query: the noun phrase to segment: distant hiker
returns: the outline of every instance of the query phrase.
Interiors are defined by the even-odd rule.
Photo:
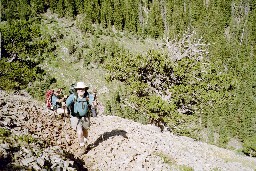
[[[65,97],[64,96],[63,92],[63,88],[58,88],[58,90],[57,90],[59,93],[58,97],[61,98]]]
[[[89,111],[93,100],[89,100],[89,94],[87,91],[90,87],[86,86],[84,82],[77,82],[76,86],[75,87],[74,86],[75,92],[68,97],[66,101],[66,106],[69,108],[70,112],[70,117],[71,125],[74,130],[76,130],[80,147],[79,154],[82,155],[85,151],[85,143],[87,143],[88,134],[88,130],[90,126],[90,116]]]
[[[93,90],[92,99],[93,99],[91,111],[92,113],[92,117],[96,117],[98,113],[97,108],[98,104],[97,93],[97,89],[94,88]]]
[[[46,107],[51,110],[53,110],[52,103],[52,97],[54,90],[50,90],[52,89],[48,90],[47,90],[45,94],[45,99]]]
[[[61,94],[60,90],[55,88],[53,91],[53,93],[51,99],[52,109],[54,110],[59,114],[65,113],[65,111],[62,106],[65,99],[63,96],[61,99],[60,95],[61,96],[60,92]]]

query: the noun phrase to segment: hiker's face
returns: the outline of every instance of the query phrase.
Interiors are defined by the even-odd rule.
[[[78,96],[82,96],[85,92],[85,89],[77,89],[77,92]]]

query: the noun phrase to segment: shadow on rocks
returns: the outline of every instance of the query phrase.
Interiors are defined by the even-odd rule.
[[[77,169],[75,170],[82,171],[88,171],[88,169],[86,168],[84,168],[85,163],[84,162],[84,161],[78,158],[75,158],[74,154],[70,153],[66,151],[64,153],[66,158],[71,159],[69,160],[74,161],[74,163],[72,167],[75,168]]]
[[[0,170],[3,171],[8,171],[13,170],[13,171],[24,170],[28,170],[30,169],[24,166],[21,166],[14,163],[12,162],[14,162],[13,155],[14,153],[19,151],[19,148],[17,147],[10,147],[12,148],[8,149],[8,152],[6,156],[0,155]]]
[[[86,149],[85,154],[86,154],[91,150],[99,145],[99,144],[108,139],[111,137],[118,136],[123,136],[124,138],[128,138],[126,134],[127,134],[127,132],[123,130],[121,130],[115,129],[117,130],[113,130],[110,132],[105,132],[105,133],[100,135],[98,139],[92,144],[89,144]]]

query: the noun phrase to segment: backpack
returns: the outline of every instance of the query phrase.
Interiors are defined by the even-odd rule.
[[[46,106],[48,109],[52,109],[52,100],[53,90],[47,90],[45,94],[45,100]]]
[[[72,93],[74,94],[74,98],[72,103],[68,109],[68,113],[69,113],[73,116],[77,116],[77,115],[70,111],[74,111],[74,105],[77,101],[77,97],[78,98],[76,93]],[[88,116],[90,116],[91,109],[91,105],[89,103],[90,98],[91,100],[90,94],[87,92],[88,93],[83,96],[89,96],[89,99],[86,98],[87,100],[83,102],[86,102],[86,106],[85,107],[87,108],[88,112]]]
[[[75,94],[75,87],[76,85],[74,83],[70,85],[69,94],[72,95],[70,94]]]

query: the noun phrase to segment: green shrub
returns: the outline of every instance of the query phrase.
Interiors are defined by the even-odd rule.
[[[0,137],[7,137],[11,135],[11,132],[5,128],[0,128]]]
[[[22,135],[20,136],[15,136],[15,139],[19,141],[29,143],[34,143],[38,141],[30,135]]]
[[[246,139],[245,140],[243,146],[243,152],[248,155],[254,157],[256,157],[256,137],[254,136],[255,137],[250,137]]]
[[[38,97],[38,99],[42,99],[45,91],[51,82],[51,77],[46,75],[45,71],[41,69],[40,64],[47,58],[53,56],[53,52],[55,49],[54,45],[52,45],[52,38],[48,34],[44,35],[42,40],[41,33],[41,18],[31,18],[28,20],[12,20],[8,22],[2,23],[1,22],[0,29],[2,36],[1,42],[2,46],[2,57],[0,60],[0,77],[2,81],[0,83],[0,88],[5,90],[18,89],[27,89],[34,97]],[[31,86],[34,85],[35,87]]]
[[[2,81],[0,83],[0,88],[4,90],[19,89],[23,89],[27,86],[29,82],[33,82],[36,78],[37,76],[37,72],[38,68],[32,68],[26,64],[27,63],[23,61],[19,62],[20,61],[14,62],[7,62],[4,58],[0,60],[0,70],[1,74],[0,77]]]

